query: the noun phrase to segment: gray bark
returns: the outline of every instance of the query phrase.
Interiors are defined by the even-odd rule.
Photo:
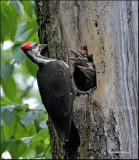
[[[96,67],[97,75],[97,90],[92,94],[90,102],[87,95],[83,96],[83,95],[76,97],[74,101],[74,114],[73,118],[80,137],[80,145],[78,148],[78,154],[73,156],[71,155],[67,155],[63,146],[59,140],[51,123],[48,124],[51,138],[52,154],[53,158],[75,158],[80,159],[84,158],[93,159],[110,159],[114,158],[127,159],[138,159],[138,133],[137,135],[138,127],[138,92],[138,42],[138,1],[36,1],[36,10],[39,29],[39,35],[40,43],[48,43],[48,49],[46,53],[46,56],[63,59],[70,66],[71,74],[74,72],[73,63],[68,61],[68,56],[72,56],[68,49],[71,48],[76,51],[84,47],[87,47],[90,56],[92,56]]]

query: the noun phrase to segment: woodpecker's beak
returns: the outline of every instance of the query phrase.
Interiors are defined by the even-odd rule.
[[[77,65],[78,69],[79,68],[84,72],[92,72],[92,73],[96,72],[96,70],[88,67],[85,67]]]
[[[68,57],[68,59],[75,61],[77,61],[79,59],[75,57]]]
[[[73,55],[77,58],[80,57],[80,54],[76,52],[69,48],[69,49]]]
[[[85,67],[89,68],[89,67],[88,63],[83,60],[83,59],[79,57],[78,60],[83,67]]]
[[[89,68],[90,66],[89,67],[88,63],[85,62],[82,58],[78,57],[79,58],[73,57],[68,57],[68,59],[75,61],[77,63],[78,63],[83,66]]]
[[[88,68],[86,67],[81,66],[77,65],[77,67],[81,69],[83,71],[88,71]]]
[[[45,48],[49,45],[47,44],[38,44],[39,50],[40,51],[44,48]]]

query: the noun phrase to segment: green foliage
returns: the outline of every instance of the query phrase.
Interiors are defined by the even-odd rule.
[[[6,95],[10,100],[14,100],[16,95],[16,85],[15,81],[11,76],[10,79],[7,81],[2,78],[1,79],[3,90]]]
[[[37,117],[38,118],[36,113],[34,112],[36,111],[27,111],[29,112],[25,112],[27,113],[25,114],[21,117],[20,122],[25,125],[29,125],[30,123],[34,123],[34,121]]]
[[[27,58],[26,59],[26,65],[28,69],[28,70],[32,76],[36,77],[36,72],[38,68],[33,62],[29,62],[31,61]]]
[[[13,42],[14,38],[17,28],[17,23],[18,15],[13,6],[12,3],[10,3],[6,1],[1,1],[1,23],[2,21],[1,26],[2,31],[1,34],[1,40],[2,44],[5,40],[11,39]]]
[[[22,62],[25,58],[26,56],[25,55],[19,47],[21,46],[19,45],[14,45],[12,48],[12,51],[11,55],[12,53],[12,58],[18,63]]]
[[[22,138],[22,141],[27,144],[27,146],[28,148],[31,144],[32,143],[36,141],[39,141],[44,140],[45,145],[46,143],[48,146],[50,142],[48,132],[47,133],[48,130],[49,129],[45,130],[39,130],[41,131],[37,134],[33,136],[29,137]]]
[[[1,64],[1,77],[8,81],[10,79],[11,75],[12,74],[14,69],[13,65],[6,63],[8,64]]]
[[[2,89],[1,100],[1,145],[1,157],[4,158],[2,155],[7,150],[10,154],[12,159],[16,159],[21,158],[29,159],[42,158],[46,150],[46,154],[45,158],[51,158],[51,152],[50,139],[48,130],[46,122],[48,116],[45,109],[43,105],[40,105],[41,101],[40,95],[38,89],[34,87],[34,83],[30,81],[35,81],[36,76],[37,66],[27,59],[25,55],[19,47],[23,44],[28,41],[34,41],[38,42],[38,28],[36,20],[35,9],[35,5],[34,1],[28,0],[30,1],[19,0],[17,1],[1,1],[1,45],[2,49],[1,60],[1,85]],[[31,103],[31,99],[26,105],[26,101],[30,98],[36,99],[35,100],[35,109],[30,109],[34,103]],[[12,42],[12,45],[7,46],[7,49],[3,49],[3,45],[8,41]]]

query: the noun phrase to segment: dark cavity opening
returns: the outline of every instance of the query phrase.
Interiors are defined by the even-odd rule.
[[[75,85],[79,90],[83,91],[87,91],[92,88],[92,90],[95,86],[96,88],[96,73],[95,71],[92,77],[92,74],[89,74],[90,77],[87,77],[84,73],[84,72],[80,70],[80,69],[76,66],[80,64],[74,63],[74,66],[73,77]],[[88,56],[88,63],[89,61],[92,65],[93,64],[93,60],[92,56]],[[86,49],[87,51],[87,46],[83,46],[82,49]],[[93,65],[93,66],[95,70],[95,65]]]
[[[88,52],[87,47],[88,46],[84,46],[80,48],[83,50],[87,50]]]
[[[41,55],[48,57],[50,57],[50,52],[49,54],[48,45],[47,47],[42,49],[41,51]],[[43,43],[40,44],[48,44],[48,42],[46,41],[43,42]]]
[[[98,27],[98,23],[96,21],[95,23],[95,27]]]

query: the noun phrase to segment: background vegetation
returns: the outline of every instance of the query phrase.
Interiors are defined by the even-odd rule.
[[[50,143],[48,129],[46,124],[47,116],[48,116],[44,107],[41,102],[41,99],[38,91],[36,79],[36,73],[37,67],[32,62],[28,60],[19,47],[23,44],[28,41],[34,41],[38,42],[38,28],[36,20],[35,9],[35,5],[34,1],[23,1],[1,1],[1,157],[6,158],[6,156],[13,159],[22,158],[51,158],[50,148]]]

